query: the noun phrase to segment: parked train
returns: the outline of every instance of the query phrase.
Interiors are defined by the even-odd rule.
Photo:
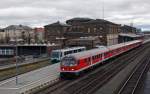
[[[52,50],[51,55],[51,62],[54,63],[60,62],[61,59],[67,55],[69,55],[75,53],[81,52],[86,50],[86,47],[70,47],[72,48],[68,48],[56,50]]]
[[[141,45],[142,44],[142,40],[134,40],[136,41],[127,42],[115,45],[109,46],[105,48],[97,48],[90,50],[78,53],[77,53],[70,55],[69,55],[65,57],[61,60],[60,67],[61,71],[60,72],[60,76],[64,78],[65,77],[75,76],[79,76],[81,72],[92,67],[97,65],[103,62],[108,59],[116,56],[123,53],[128,51]]]

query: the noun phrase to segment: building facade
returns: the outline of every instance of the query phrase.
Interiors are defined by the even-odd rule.
[[[99,37],[95,36],[96,37],[82,37],[80,38],[67,40],[65,44],[66,44],[67,47],[82,46],[85,46],[87,48],[85,49],[90,49],[94,48],[99,45],[101,45],[101,39],[100,41]]]
[[[18,41],[16,42],[29,43],[32,41],[33,41],[34,37],[34,34],[33,29],[27,26],[19,25],[11,25],[9,26],[5,28],[4,27],[5,37],[6,40],[4,41],[7,43],[12,43]]]
[[[55,23],[54,23],[44,26],[45,30],[45,35],[46,41],[52,43],[56,43],[56,44],[61,42],[64,38],[64,35],[68,30],[70,26],[70,25],[64,23],[60,23],[59,21]]]
[[[58,39],[66,40],[65,41],[73,39],[76,39],[82,37],[93,37],[97,36],[101,41],[101,45],[110,45],[117,44],[118,42],[118,35],[120,31],[120,24],[116,24],[112,22],[106,20],[100,19],[81,18],[73,18],[66,21],[66,24],[61,24],[63,23],[58,22],[45,26],[45,32],[46,30],[45,36],[46,34],[46,40],[52,42],[57,43],[58,41],[61,42],[63,42]]]
[[[3,29],[0,29],[0,42],[1,44],[5,42],[5,33]]]
[[[36,28],[34,29],[35,37],[35,42],[38,43],[44,43],[45,41],[45,32],[44,28]]]
[[[117,44],[118,42],[118,35],[120,31],[120,27],[121,25],[113,23],[112,22],[101,19],[97,19],[83,18],[76,18],[68,20],[65,22],[70,25],[71,25],[70,31],[72,32],[66,32],[68,33],[72,33],[72,36],[67,36],[69,37],[73,37],[78,34],[78,36],[76,38],[79,36],[82,37],[80,36],[85,37],[94,36],[98,36],[101,41],[102,44],[100,45],[110,45]]]
[[[134,33],[135,34],[138,30],[138,29],[132,26],[124,25],[122,26],[121,27],[121,32],[124,33]]]

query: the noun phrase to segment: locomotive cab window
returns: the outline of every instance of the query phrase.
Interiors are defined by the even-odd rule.
[[[63,59],[61,63],[63,66],[76,66],[77,64],[74,58],[68,57],[67,57]]]

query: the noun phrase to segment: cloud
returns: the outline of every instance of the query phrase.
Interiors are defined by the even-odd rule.
[[[150,25],[150,15],[149,11],[150,5],[150,1],[148,0],[99,0],[2,0],[0,4],[0,27],[4,27],[11,24],[23,24],[33,26],[42,26],[59,20],[62,21],[75,17],[83,17],[98,18],[102,18],[103,8],[103,4],[104,6],[104,15],[106,20],[109,20],[119,24],[129,24],[134,21],[134,25],[138,27],[139,25],[142,29],[146,27],[144,25],[148,26],[149,23]]]

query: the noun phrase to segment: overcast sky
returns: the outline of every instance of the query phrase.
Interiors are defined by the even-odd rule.
[[[137,27],[141,27],[143,29],[150,29],[150,11],[149,13],[150,5],[150,0],[6,0],[1,0],[0,5],[0,27],[5,27],[12,24],[19,24],[28,25],[33,27],[38,26],[42,26],[55,22],[59,20],[63,22],[67,19],[69,19],[75,17],[87,17],[96,19],[97,18],[103,18],[102,13],[103,7],[103,1],[104,1],[104,16],[106,20],[112,21],[119,24],[125,24],[130,25],[133,21],[133,25]]]

